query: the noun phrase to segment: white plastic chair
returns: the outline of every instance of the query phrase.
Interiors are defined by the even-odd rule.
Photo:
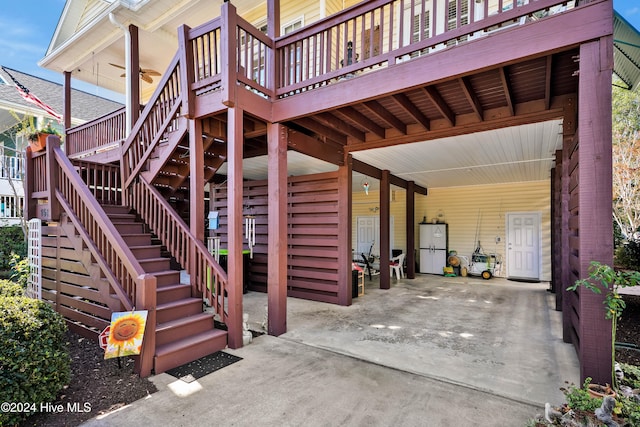
[[[391,276],[392,278],[395,271],[397,279],[404,278],[404,261],[406,254],[403,253],[393,258],[391,258],[390,262]]]

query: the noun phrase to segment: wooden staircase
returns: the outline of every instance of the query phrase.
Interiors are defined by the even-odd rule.
[[[145,224],[138,220],[136,215],[131,208],[125,206],[103,205],[103,209],[146,273],[154,275],[157,280],[156,333],[156,346],[154,358],[154,370],[157,374],[223,349],[227,346],[227,332],[214,327],[213,313],[204,311],[202,298],[192,296],[191,286],[180,282],[180,272],[171,268],[171,259],[167,256],[163,256],[162,247],[145,228]]]

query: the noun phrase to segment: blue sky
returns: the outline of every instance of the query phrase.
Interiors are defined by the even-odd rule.
[[[40,68],[37,64],[44,56],[48,47],[65,4],[65,0],[0,0],[0,64],[30,74],[56,82],[62,83],[63,79],[62,74],[53,72]],[[614,8],[631,24],[640,31],[640,0],[614,0]],[[72,82],[73,86],[77,88],[99,96],[110,97],[109,93],[89,85]]]

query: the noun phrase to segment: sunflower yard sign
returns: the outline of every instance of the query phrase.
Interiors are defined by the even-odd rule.
[[[142,311],[120,312],[112,313],[110,328],[105,353],[105,359],[140,354],[147,316],[147,310]]]

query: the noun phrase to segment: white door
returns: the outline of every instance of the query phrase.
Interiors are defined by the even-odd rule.
[[[379,243],[380,241],[379,235],[380,229],[380,220],[379,216],[357,216],[357,230],[356,234],[357,244],[357,256],[362,253],[369,254],[370,250],[373,255],[380,255]],[[394,245],[394,217],[390,216],[390,252]]]
[[[538,280],[540,267],[540,229],[541,219],[540,214],[536,212],[530,213],[507,213],[507,277]]]
[[[368,216],[363,217],[357,217],[357,254],[363,253],[368,255],[372,245],[376,241],[376,237],[379,232],[379,228],[376,228],[375,219],[378,217]]]

